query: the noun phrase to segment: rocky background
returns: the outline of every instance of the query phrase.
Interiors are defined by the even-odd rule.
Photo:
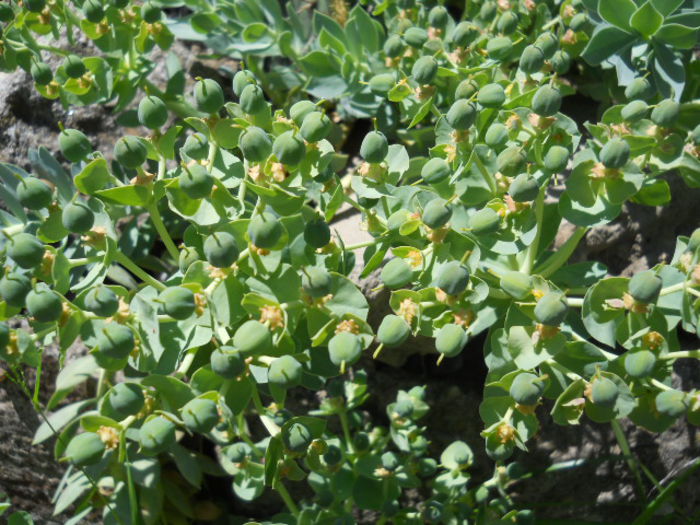
[[[610,522],[627,523],[636,515],[634,481],[626,462],[608,458],[622,454],[609,425],[598,425],[585,420],[579,427],[557,427],[547,415],[548,407],[540,407],[542,431],[532,442],[530,453],[516,456],[535,476],[513,485],[515,502],[535,508],[541,516]],[[432,347],[416,339],[403,348],[386,353],[382,363],[367,359],[359,365],[367,368],[372,396],[365,408],[377,424],[388,425],[384,407],[395,398],[397,390],[425,384],[431,409],[423,424],[427,427],[435,456],[454,439],[466,440],[479,455],[473,473],[476,478],[489,476],[493,465],[482,452],[481,423],[478,412],[485,374],[482,353],[483,340],[474,340],[461,355],[436,367],[435,356],[422,353]],[[677,235],[688,234],[700,224],[699,190],[689,190],[677,176],[667,175],[673,194],[673,205],[661,209],[630,205],[616,222],[588,233],[574,256],[574,260],[599,260],[608,266],[611,275],[634,273],[671,257]],[[0,75],[0,162],[10,162],[29,170],[28,151],[42,145],[57,154],[56,138],[60,122],[85,132],[107,156],[123,130],[117,126],[109,107],[96,106],[66,110],[57,102],[47,101],[35,93],[29,76],[22,72]],[[0,491],[8,495],[15,509],[29,510],[40,524],[64,524],[66,516],[53,517],[51,499],[63,469],[53,458],[51,443],[31,447],[32,435],[41,421],[22,392],[0,373]],[[634,453],[663,485],[678,477],[700,453],[698,430],[682,420],[660,436],[631,425],[623,425]],[[700,522],[700,472],[696,472],[678,491],[666,510],[678,509],[694,522]],[[346,211],[333,226],[348,244],[366,239],[358,215]],[[677,362],[675,382],[685,390],[700,387],[700,367],[697,362]],[[372,318],[376,327],[387,311],[387,294],[369,292],[377,283],[371,278],[362,284],[372,303]],[[42,375],[42,392],[47,399],[58,369],[56,353],[49,348],[45,351]],[[264,504],[232,505],[245,514],[263,518],[275,511],[279,502],[270,494]],[[191,49],[178,49],[193,78],[214,69],[195,59]],[[550,464],[577,459],[584,465],[554,474],[541,472]],[[373,523],[376,516],[358,516],[359,521]],[[648,501],[656,495],[656,490],[639,496]],[[563,227],[558,242],[566,239],[567,227]],[[300,404],[314,403],[314,399],[299,399]],[[698,346],[694,335],[686,344]]]

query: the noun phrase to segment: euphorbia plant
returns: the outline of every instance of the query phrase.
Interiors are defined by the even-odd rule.
[[[303,99],[281,109],[267,101],[271,83],[242,68],[231,80],[237,102],[230,102],[213,78],[195,81],[183,120],[167,127],[169,102],[154,91],[140,100],[135,114],[147,133],[121,137],[115,144],[112,165],[79,130],[62,129],[56,141],[71,170],[67,171],[45,151],[36,156],[35,175],[2,163],[4,274],[0,282],[4,318],[26,317],[32,330],[0,323],[0,342],[11,380],[22,381],[21,366],[39,366],[44,346],[56,341],[62,354],[79,339],[90,353],[64,365],[47,409],[54,411],[87,376],[98,376],[95,397],[61,406],[37,432],[36,443],[57,434],[56,454],[71,463],[57,497],[57,512],[76,504],[76,520],[99,507],[108,522],[155,523],[214,519],[223,510],[198,493],[205,475],[227,477],[239,499],[255,500],[268,485],[277,491],[289,511],[279,519],[300,523],[351,520],[356,508],[374,510],[396,523],[457,522],[469,519],[529,521],[530,513],[510,509],[504,463],[537,432],[544,399],[552,403],[551,417],[559,424],[577,424],[582,416],[613,424],[620,440],[619,418],[659,432],[685,414],[693,424],[700,419],[698,392],[681,392],[671,387],[672,362],[699,354],[679,348],[677,330],[698,333],[700,233],[679,237],[673,260],[627,278],[608,276],[606,267],[593,261],[569,264],[578,243],[590,228],[615,220],[625,203],[666,204],[671,196],[663,176],[675,169],[691,187],[698,187],[698,129],[694,87],[679,101],[664,98],[641,76],[625,90],[627,100],[608,108],[583,141],[578,124],[561,112],[563,95],[572,92],[563,63],[573,57],[570,8],[552,19],[549,8],[523,3],[517,14],[491,2],[473,3],[474,21],[458,23],[440,6],[385,2],[369,13],[356,5],[342,29],[346,38],[361,19],[386,37],[385,45],[362,49],[361,61],[384,63],[390,72],[355,79],[359,90],[371,89],[374,107],[399,109],[395,121],[380,113],[360,142],[358,169],[339,177],[348,160],[338,145],[344,130],[326,114],[333,101]],[[472,487],[465,469],[473,462],[470,447],[458,441],[444,450],[438,467],[419,421],[427,409],[422,388],[402,392],[388,409],[389,434],[365,420],[359,408],[369,395],[360,358],[400,350],[411,334],[434,338],[436,361],[454,357],[486,331],[485,360],[489,370],[480,408],[486,451],[498,464],[492,479]],[[362,277],[377,270],[392,310],[374,329],[367,323],[369,304],[350,274],[363,247]],[[359,210],[373,240],[350,247],[331,231],[334,217],[344,204]],[[301,388],[328,393],[320,405],[305,413],[290,413],[289,393]],[[320,49],[305,58],[345,54],[326,34],[336,27],[318,14]],[[424,486],[431,491],[418,507],[396,505],[405,489]],[[307,479],[315,497],[295,502],[286,485]],[[577,226],[572,235],[553,251],[552,245],[563,219]],[[333,76],[310,73],[310,85],[337,86]],[[214,455],[189,448],[195,438],[215,444]],[[553,200],[550,189],[563,178],[563,190]],[[242,2],[231,13],[244,20]]]

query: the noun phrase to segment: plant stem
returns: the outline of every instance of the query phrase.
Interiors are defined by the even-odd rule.
[[[683,358],[693,358],[700,359],[700,350],[688,350],[684,351],[680,351],[670,352],[667,354],[658,356],[659,359],[666,360],[676,359]]]
[[[342,428],[345,441],[346,441],[346,447],[349,452],[354,452],[352,442],[347,415],[345,408],[343,407],[338,413]]]
[[[147,207],[152,221],[168,252],[175,262],[177,262],[179,258],[179,251],[169,233],[163,222],[155,202]]]
[[[178,378],[184,377],[192,364],[196,355],[197,347],[192,349],[188,350],[180,365],[176,371],[173,375]]]
[[[610,424],[611,424],[614,434],[622,452],[625,457],[629,467],[632,472],[636,482],[637,496],[643,499],[644,495],[644,487],[640,471],[636,459],[632,454],[629,443],[619,422],[617,419],[613,419]]]
[[[281,480],[278,480],[275,485],[275,489],[276,488],[280,496],[289,510],[295,518],[299,516],[299,510],[298,508],[292,499],[285,486]]]
[[[571,236],[556,252],[551,255],[541,264],[534,269],[534,273],[546,278],[553,274],[567,262],[581,240],[587,232],[587,228],[583,227],[578,227]]]
[[[667,287],[662,288],[659,295],[662,296],[668,295],[679,291],[683,291],[684,290],[686,286],[686,282],[685,281],[683,282],[674,284]]]
[[[566,299],[567,303],[570,307],[574,307],[579,308],[583,306],[584,298],[572,297],[567,297]]]
[[[527,275],[531,274],[537,254],[542,234],[543,222],[544,202],[547,185],[546,185],[541,188],[535,201],[536,231],[535,237],[532,243],[527,250],[525,259],[521,267],[521,271]]]
[[[358,249],[364,248],[372,245],[376,243],[378,239],[374,239],[370,240],[354,244],[347,246],[344,247],[346,251],[352,251]]]
[[[146,283],[160,291],[165,290],[167,286],[158,281],[142,269],[121,252],[117,250],[113,255],[115,260],[133,274],[141,279],[145,283]]]

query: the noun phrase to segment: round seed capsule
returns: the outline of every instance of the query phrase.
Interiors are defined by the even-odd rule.
[[[116,384],[108,393],[107,398],[108,404],[122,419],[140,412],[144,405],[145,401],[145,397],[142,389],[139,385],[134,383],[125,382]]]
[[[250,162],[257,163],[263,162],[268,158],[272,151],[272,143],[267,133],[259,127],[251,126],[241,135],[239,142],[239,147],[245,159]]]
[[[532,109],[537,114],[544,117],[549,117],[555,115],[560,109],[562,100],[560,92],[555,88],[548,85],[544,85],[537,90],[532,100]]]
[[[514,378],[509,391],[510,395],[518,404],[528,406],[536,405],[541,397],[544,390],[544,382],[539,379],[536,375],[529,373],[521,373]]]
[[[650,350],[638,350],[627,354],[624,359],[624,366],[625,370],[631,377],[638,378],[648,377],[652,372],[656,363],[656,357]]]
[[[477,114],[476,107],[471,103],[463,99],[459,99],[452,104],[446,115],[446,119],[449,125],[454,129],[460,131],[466,130],[474,124]]]
[[[425,29],[417,27],[410,27],[404,32],[403,39],[409,46],[416,48],[421,48],[427,41],[429,37],[427,32]]]
[[[135,339],[132,330],[127,326],[114,322],[105,324],[97,336],[97,345],[101,354],[112,359],[125,359],[135,349]]]
[[[93,227],[95,218],[94,214],[87,204],[81,201],[68,203],[63,209],[61,218],[64,228],[73,233],[86,233]]]
[[[558,326],[565,318],[568,311],[568,305],[564,296],[558,292],[548,292],[538,300],[534,310],[534,315],[538,322],[548,326]]]
[[[248,84],[243,89],[240,96],[240,105],[244,112],[251,115],[256,115],[262,113],[267,107],[267,103],[262,88],[256,84]]]
[[[72,438],[68,444],[65,451],[65,457],[74,465],[78,467],[83,467],[95,464],[100,461],[105,451],[105,444],[97,433],[91,432],[84,432]]]
[[[648,270],[636,274],[630,279],[628,287],[630,295],[637,301],[646,304],[656,303],[663,285],[662,279],[652,270]]]
[[[302,275],[302,288],[306,294],[313,298],[317,298],[324,297],[331,293],[332,285],[332,277],[325,269],[317,267],[312,267],[305,269]]]
[[[422,220],[425,225],[432,229],[440,228],[446,225],[449,221],[452,215],[452,210],[445,200],[440,198],[432,200],[426,204],[421,217]]]
[[[180,413],[183,421],[185,425],[190,431],[205,434],[211,431],[220,419],[217,405],[212,399],[196,398],[188,402],[181,408]]]
[[[106,286],[102,285],[98,285],[88,291],[84,298],[83,302],[86,309],[91,312],[102,317],[109,317],[113,315],[117,312],[119,305],[119,299],[115,292]]]
[[[181,150],[183,152],[192,159],[197,160],[203,160],[208,156],[209,146],[207,139],[202,133],[195,133],[187,138]]]
[[[550,147],[545,156],[544,163],[545,168],[551,172],[558,173],[565,169],[568,163],[570,154],[568,149],[562,146],[556,145]]]
[[[210,364],[213,371],[217,374],[227,379],[233,379],[241,375],[246,370],[246,363],[240,351],[232,346],[222,346],[211,353],[210,360]]]
[[[437,75],[438,67],[437,61],[431,56],[423,56],[414,63],[412,70],[412,74],[413,78],[418,84],[425,85],[431,84]]]
[[[34,268],[42,262],[46,250],[44,245],[36,236],[23,232],[13,235],[9,241],[7,251],[8,254],[20,268],[29,269]]]
[[[301,126],[306,116],[314,112],[317,112],[318,109],[316,105],[310,101],[306,100],[302,100],[292,105],[289,111],[290,118],[292,119],[297,126]]]
[[[32,288],[30,279],[22,273],[12,271],[6,274],[0,280],[0,297],[10,306],[21,308],[25,306],[25,299]]]
[[[286,355],[273,360],[270,364],[267,375],[269,383],[276,385],[283,388],[291,388],[297,386],[301,383],[303,372],[303,366],[295,358],[289,355]]]
[[[26,297],[26,306],[28,313],[39,322],[46,323],[58,321],[63,313],[62,301],[61,297],[54,291],[41,282],[36,288],[30,291]]]
[[[413,279],[413,271],[410,265],[402,258],[394,258],[387,263],[383,268],[380,275],[382,283],[389,289],[396,289],[401,288],[409,284]]]
[[[164,313],[177,320],[182,320],[187,319],[192,316],[195,310],[195,300],[194,293],[188,288],[180,286],[174,286],[166,289],[161,292],[159,297]]]
[[[276,137],[272,148],[272,152],[280,163],[291,166],[296,166],[303,160],[306,154],[306,147],[304,143],[293,130],[289,130]]]
[[[364,160],[370,163],[375,164],[381,163],[384,160],[388,153],[388,142],[383,133],[376,131],[370,131],[363,139],[360,150],[360,154]]]
[[[147,455],[155,455],[164,452],[176,442],[175,425],[172,421],[162,416],[156,416],[144,423],[139,431],[139,440],[142,452]]]
[[[654,93],[654,89],[646,78],[636,78],[625,88],[625,95],[628,100],[633,100],[637,99],[646,100],[652,97]]]
[[[49,84],[53,79],[53,73],[49,65],[43,62],[34,61],[30,67],[30,73],[32,77],[37,85],[45,86]]]
[[[505,102],[506,96],[503,88],[500,84],[492,83],[484,86],[480,89],[477,96],[477,100],[483,107],[494,108],[499,108]]]
[[[325,247],[331,241],[331,232],[328,224],[321,216],[316,216],[306,223],[303,235],[306,243],[310,246],[317,249]]]
[[[31,210],[37,210],[48,207],[51,203],[53,195],[51,188],[41,180],[35,177],[26,177],[18,183],[16,191],[18,200],[22,206]]]
[[[533,44],[525,47],[520,58],[519,65],[520,70],[528,75],[531,75],[540,71],[543,65],[544,65],[545,57],[541,49]]]
[[[64,70],[69,77],[75,79],[79,78],[86,73],[87,69],[84,64],[81,58],[73,54],[69,54],[64,60],[62,65],[63,65]]]
[[[613,138],[606,143],[601,150],[599,156],[600,160],[607,168],[616,169],[624,167],[627,163],[629,159],[631,150],[629,145],[625,140],[618,138]]]
[[[665,99],[658,103],[652,111],[650,118],[657,125],[663,127],[672,127],[679,115],[680,111],[680,104],[674,100],[670,99]]]
[[[437,157],[431,159],[425,164],[421,170],[421,176],[426,183],[433,184],[437,184],[447,179],[452,174],[452,170],[446,160]]]
[[[539,185],[536,179],[531,175],[527,173],[521,173],[511,182],[509,189],[509,193],[515,202],[528,202],[534,200],[537,196],[539,192]]]
[[[459,354],[463,349],[467,341],[466,333],[462,327],[455,324],[446,324],[438,330],[435,336],[435,347],[438,352],[448,357],[453,357]]]
[[[59,135],[59,147],[64,157],[71,162],[78,162],[82,160],[86,157],[93,151],[92,146],[88,138],[81,132],[75,129],[63,129]]]
[[[436,286],[449,295],[457,295],[465,291],[469,283],[470,274],[467,268],[457,261],[451,261],[444,265],[441,269],[436,281]]]
[[[227,232],[214,232],[205,239],[203,246],[203,251],[206,259],[209,264],[217,268],[226,268],[231,266],[237,259],[239,254],[239,250],[234,236]]]
[[[656,396],[655,401],[656,409],[663,415],[674,418],[680,417],[682,415],[686,412],[688,407],[687,402],[687,397],[684,391],[673,390],[666,390],[661,392]]]
[[[205,167],[200,164],[193,163],[192,165],[186,166],[178,177],[179,188],[191,199],[195,200],[204,198],[210,196],[215,180],[214,178]]]
[[[137,112],[139,121],[147,128],[155,130],[160,128],[166,123],[168,116],[168,111],[164,102],[159,98],[151,95],[145,97],[140,101]]]
[[[258,83],[255,77],[249,70],[240,70],[233,76],[232,87],[235,95],[239,97],[242,95],[244,89],[249,85]]]
[[[496,122],[489,126],[484,137],[484,142],[492,148],[499,149],[507,143],[509,137],[508,134],[508,129],[502,123]]]
[[[256,320],[248,320],[239,327],[236,331],[233,338],[233,345],[241,352],[245,355],[256,355],[268,351],[272,346],[272,335],[268,327]]]
[[[195,102],[197,109],[205,113],[213,114],[218,112],[224,104],[224,94],[220,85],[215,81],[211,79],[198,80],[194,87]]]
[[[305,116],[300,128],[300,133],[305,140],[309,142],[319,142],[327,137],[331,130],[332,124],[328,116],[321,112],[314,111]]]
[[[480,32],[479,28],[467,21],[463,21],[458,24],[453,31],[451,39],[455,46],[463,48],[469,46],[479,36]]]
[[[377,333],[377,340],[385,346],[388,347],[393,347],[401,345],[410,336],[410,327],[404,318],[396,315],[390,314],[385,317],[379,327]]]
[[[500,228],[501,224],[501,218],[500,214],[491,208],[487,207],[474,213],[469,220],[469,226],[472,232],[478,234],[489,234],[497,232]]]
[[[339,367],[344,362],[348,365],[352,365],[358,361],[362,352],[362,347],[360,339],[357,335],[349,332],[341,332],[334,335],[330,340],[328,344],[329,356],[332,363]]]
[[[613,408],[619,395],[619,390],[617,384],[607,377],[601,377],[593,380],[591,384],[591,401],[595,404],[605,408]]]
[[[263,212],[250,220],[247,231],[252,242],[256,247],[266,249],[273,249],[283,234],[283,228],[277,217],[268,212]]]
[[[130,169],[134,169],[142,165],[146,160],[148,153],[146,146],[136,137],[131,135],[120,138],[116,143],[114,149],[114,155],[116,160],[125,167]]]

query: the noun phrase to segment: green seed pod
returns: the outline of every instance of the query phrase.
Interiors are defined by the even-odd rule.
[[[652,269],[635,274],[629,281],[628,288],[630,295],[637,301],[645,304],[656,303],[663,285],[662,279]]]
[[[141,16],[143,20],[147,23],[152,24],[161,20],[162,15],[162,11],[160,7],[154,3],[150,2],[147,2],[142,5],[141,10]]]
[[[479,28],[467,21],[463,21],[456,26],[452,34],[451,40],[455,46],[463,48],[469,46],[479,36],[480,32]]]
[[[145,403],[145,397],[142,388],[136,383],[125,382],[117,384],[109,390],[107,397],[107,401],[109,405],[117,414],[122,419],[140,412]]]
[[[93,227],[95,218],[94,214],[87,204],[81,201],[78,201],[69,203],[63,208],[61,217],[62,223],[65,229],[73,233],[86,233]]]
[[[327,449],[323,456],[323,459],[326,464],[330,466],[335,466],[339,464],[343,459],[343,455],[342,450],[338,447],[334,445],[330,444]]]
[[[453,357],[459,354],[463,349],[467,340],[466,333],[461,326],[454,324],[446,324],[438,330],[435,336],[435,347],[438,352],[448,357]]]
[[[499,36],[494,38],[489,39],[486,46],[486,50],[489,57],[494,60],[501,61],[506,59],[512,51],[513,43],[509,37],[503,36]]]
[[[360,339],[357,335],[349,332],[339,332],[332,337],[328,344],[329,355],[331,362],[337,366],[341,366],[344,361],[348,365],[354,365],[359,359],[362,352],[362,347]]]
[[[215,180],[206,168],[200,164],[193,163],[192,165],[186,166],[178,177],[179,188],[191,199],[196,200],[208,197],[211,193]]]
[[[455,90],[455,99],[469,99],[478,91],[479,87],[477,83],[473,80],[466,79],[460,82]]]
[[[104,11],[101,0],[86,0],[83,4],[82,8],[86,18],[92,23],[97,24],[103,20],[104,16]]]
[[[625,95],[628,100],[632,100],[639,99],[646,100],[650,98],[654,95],[654,89],[646,78],[636,78],[625,88]]]
[[[684,391],[672,390],[665,390],[656,395],[655,401],[656,409],[663,415],[673,418],[677,418],[681,416],[686,412],[688,407],[687,402],[687,397]]]
[[[529,75],[536,73],[541,70],[542,66],[544,65],[545,57],[540,48],[533,45],[527,45],[523,51],[520,58],[519,65],[520,70]]]
[[[220,376],[226,379],[233,379],[240,376],[246,369],[246,363],[240,351],[231,346],[222,346],[211,353],[210,360],[210,364],[213,371]]]
[[[492,20],[495,16],[497,12],[497,4],[492,1],[485,1],[481,6],[479,14],[479,18],[487,22]]]
[[[619,390],[617,384],[607,377],[599,377],[601,378],[594,379],[591,384],[591,401],[597,405],[606,408],[613,408],[619,395]]]
[[[566,74],[569,70],[571,65],[571,57],[569,53],[563,50],[557,50],[551,58],[550,61],[553,69],[557,74],[562,75]]]
[[[176,438],[175,432],[176,428],[174,423],[162,416],[156,416],[144,423],[139,430],[139,442],[143,453],[147,455],[156,455],[165,451],[175,444]]]
[[[143,98],[140,102],[138,108],[138,118],[140,123],[146,127],[153,130],[159,129],[161,127],[165,124],[168,118],[168,111],[166,106],[160,98],[150,95]]]
[[[223,91],[220,85],[215,81],[211,79],[204,79],[196,82],[194,89],[195,102],[197,109],[205,113],[212,114],[217,113],[224,104],[225,100]]]
[[[630,146],[626,141],[620,138],[613,138],[604,145],[599,154],[600,161],[608,168],[617,169],[624,167],[628,162],[630,155]]]
[[[650,118],[657,125],[663,127],[672,127],[677,119],[680,112],[680,104],[674,100],[670,99],[665,99],[658,103],[652,111]]]
[[[476,107],[471,103],[464,99],[459,99],[454,102],[448,111],[446,117],[448,124],[454,129],[460,131],[466,130],[474,124],[477,114]]]
[[[568,311],[568,305],[565,298],[560,292],[548,292],[538,300],[534,310],[535,317],[539,323],[549,326],[558,326],[565,318]]]
[[[119,299],[115,292],[106,286],[102,285],[98,285],[89,290],[85,296],[83,301],[85,309],[101,317],[109,317],[115,314],[119,307]]]
[[[635,122],[645,117],[648,111],[648,106],[646,102],[642,100],[633,100],[623,107],[621,111],[621,115],[623,119],[629,122]]]
[[[148,153],[146,146],[135,136],[128,135],[121,138],[116,142],[114,149],[114,155],[116,160],[123,166],[130,169],[134,169],[142,165],[146,160]]]
[[[312,247],[318,249],[325,247],[331,241],[331,233],[328,223],[320,216],[316,216],[306,223],[303,235],[305,242]]]
[[[560,110],[562,98],[560,92],[555,88],[548,85],[544,85],[539,88],[532,99],[532,109],[537,114],[544,117],[549,117],[554,115]]]
[[[485,134],[484,141],[490,148],[499,149],[507,143],[509,137],[508,134],[508,129],[501,123],[497,122],[490,125]]]
[[[60,319],[63,312],[61,297],[54,291],[50,289],[47,285],[40,283],[34,289],[29,291],[26,297],[26,307],[29,314],[35,318],[38,322],[45,323],[55,322]]]
[[[74,465],[78,467],[85,467],[96,463],[100,461],[105,451],[105,444],[97,433],[93,432],[84,432],[72,438],[66,447],[65,452],[65,457]]]
[[[332,124],[328,116],[323,113],[317,112],[310,112],[303,120],[300,130],[302,137],[309,142],[318,142],[326,138],[329,134],[332,128]]]
[[[118,9],[122,9],[126,8],[129,4],[130,0],[111,0],[111,4]]]
[[[63,129],[59,135],[59,147],[64,157],[71,162],[78,162],[82,160],[91,153],[93,149],[89,139],[81,132],[75,129]]]
[[[24,0],[22,5],[29,11],[35,13],[41,13],[44,9],[46,5],[46,0]]]
[[[277,243],[281,237],[283,232],[283,228],[277,217],[268,212],[264,212],[250,219],[247,231],[251,241],[256,247],[266,249],[272,249]]]
[[[290,118],[294,121],[297,126],[301,126],[305,117],[314,112],[319,111],[316,105],[310,101],[306,100],[302,100],[292,105],[289,112]]]
[[[238,258],[239,250],[234,236],[227,232],[214,232],[205,239],[203,246],[203,252],[208,263],[212,266],[218,268],[226,268],[231,266]]]
[[[627,354],[624,359],[624,368],[629,375],[634,378],[641,378],[648,377],[652,372],[656,363],[656,357],[650,350],[638,350]]]
[[[399,35],[394,34],[387,39],[384,44],[383,49],[387,57],[393,58],[402,55],[405,49],[405,45],[403,41]]]
[[[276,137],[271,150],[279,162],[289,166],[296,166],[303,160],[306,154],[306,147],[303,140],[299,138],[297,134],[293,130],[289,130]]]
[[[302,274],[302,288],[306,294],[313,298],[318,298],[323,297],[331,293],[332,285],[332,277],[325,269],[317,267],[311,267],[306,269]]]
[[[404,343],[410,334],[410,327],[404,318],[396,315],[390,314],[383,319],[377,331],[377,340],[385,346],[388,347],[395,347]]]
[[[18,183],[16,190],[18,200],[22,206],[31,210],[37,210],[48,207],[51,203],[53,195],[51,188],[41,180],[35,177],[26,177]]]
[[[246,70],[240,70],[233,76],[232,86],[234,94],[240,98],[244,90],[248,85],[254,84],[258,83],[255,77],[250,71]]]
[[[525,164],[526,160],[525,154],[523,152],[518,146],[512,146],[503,150],[498,156],[496,162],[498,171],[504,175],[509,176],[513,176],[519,174],[522,170]]]
[[[415,62],[412,68],[412,74],[413,78],[418,84],[425,85],[432,84],[437,75],[438,67],[437,61],[431,56],[423,56]]]
[[[570,155],[569,150],[563,146],[555,145],[550,147],[545,156],[544,161],[544,167],[549,171],[555,173],[559,173],[566,168]]]
[[[478,103],[487,108],[498,108],[502,106],[506,98],[505,92],[502,86],[496,83],[492,83],[484,86],[479,90],[477,97]]]
[[[25,306],[25,298],[32,288],[30,279],[23,274],[16,272],[9,272],[0,279],[0,297],[9,305],[14,307],[21,308]]]
[[[0,22],[9,22],[14,19],[14,12],[12,6],[7,3],[2,3],[0,6]]]
[[[509,193],[516,202],[528,202],[534,200],[537,196],[539,192],[539,185],[536,179],[531,175],[527,173],[520,173],[511,183],[509,189]]]
[[[266,160],[272,151],[272,143],[267,133],[259,127],[251,126],[241,135],[239,142],[239,147],[245,159],[254,163],[260,163]]]
[[[422,167],[421,174],[424,181],[430,184],[437,184],[447,179],[452,173],[452,171],[447,161],[441,158],[432,158]]]
[[[289,428],[284,431],[282,435],[284,443],[287,449],[293,452],[300,453],[304,453],[313,439],[311,432],[306,425],[297,422],[290,425]]]
[[[65,72],[69,77],[75,79],[79,78],[86,73],[87,69],[84,64],[82,60],[79,56],[72,54],[67,55],[62,64]]]
[[[491,208],[487,207],[476,212],[470,217],[469,226],[474,234],[488,234],[497,232],[500,228],[501,224],[501,215]]]
[[[390,472],[394,471],[400,466],[400,462],[398,457],[395,453],[391,452],[386,452],[381,455],[381,459],[382,467]]]
[[[388,141],[383,133],[376,131],[370,131],[364,138],[361,145],[360,154],[364,160],[370,163],[375,164],[381,163],[384,160],[388,153]]]
[[[135,347],[135,339],[132,330],[126,326],[115,322],[111,322],[104,325],[104,326],[97,336],[97,345],[101,354],[113,359],[126,359]]]
[[[180,411],[181,418],[185,425],[190,431],[202,434],[209,433],[220,420],[217,403],[210,399],[196,398],[190,401],[183,406]]]
[[[428,38],[428,34],[426,30],[422,28],[416,27],[410,27],[404,32],[403,39],[409,46],[416,48],[420,48],[427,42]]]
[[[286,389],[298,386],[301,382],[303,373],[303,367],[295,358],[289,355],[285,355],[275,359],[270,363],[267,374],[268,382],[275,385]]]
[[[382,73],[373,76],[369,81],[368,85],[371,92],[375,94],[380,96],[384,96],[393,88],[396,83],[395,76],[393,73]]]
[[[370,444],[370,440],[369,435],[365,432],[356,432],[352,439],[353,445],[353,449],[358,452],[364,452],[369,448]]]
[[[190,158],[196,160],[203,160],[208,156],[209,146],[207,138],[202,133],[195,133],[187,138],[181,150],[184,153]]]
[[[510,395],[519,405],[532,406],[536,405],[541,397],[545,387],[544,382],[536,375],[529,373],[521,373],[514,378],[509,391]]]
[[[430,10],[428,14],[428,22],[430,26],[439,29],[445,29],[448,23],[449,19],[449,15],[447,9],[441,5],[437,5]]]
[[[262,88],[256,84],[248,84],[243,90],[240,96],[240,105],[244,112],[248,114],[255,115],[262,113],[267,108],[267,103]]]
[[[539,34],[536,40],[534,45],[538,47],[542,51],[544,58],[548,60],[551,59],[554,54],[557,50],[559,46],[559,42],[556,36],[552,32],[549,31]]]
[[[236,331],[233,338],[233,344],[239,351],[245,355],[255,355],[268,352],[272,347],[272,335],[268,327],[256,320],[248,320],[239,327]]]
[[[440,228],[447,224],[452,215],[452,210],[445,200],[440,198],[432,200],[426,204],[421,217],[423,223],[427,226],[432,229]]]
[[[49,84],[53,79],[53,73],[49,65],[43,62],[34,61],[30,67],[30,73],[32,77],[37,85],[45,86]]]
[[[501,33],[505,35],[509,35],[516,31],[519,20],[517,13],[514,11],[509,10],[504,12],[499,16],[497,24],[497,30]]]
[[[177,320],[182,320],[187,319],[193,315],[195,310],[195,297],[193,292],[188,288],[180,286],[173,286],[162,291],[159,296],[164,313]]]
[[[503,290],[514,298],[521,300],[528,296],[533,290],[532,280],[530,276],[521,272],[515,271],[505,271],[500,278],[500,286]]]
[[[26,269],[30,269],[39,265],[42,261],[45,251],[45,246],[38,238],[31,234],[22,232],[12,236],[8,243],[7,253],[19,267]]]
[[[586,13],[578,13],[573,16],[571,20],[569,25],[572,30],[576,32],[584,30],[589,21],[588,17]]]
[[[441,271],[436,280],[436,286],[449,295],[457,295],[465,291],[469,283],[470,274],[467,268],[457,261],[450,261],[442,267]]]
[[[396,289],[401,288],[409,284],[413,279],[413,271],[411,267],[404,259],[398,258],[394,258],[387,263],[382,269],[380,277],[383,284],[390,289]]]

